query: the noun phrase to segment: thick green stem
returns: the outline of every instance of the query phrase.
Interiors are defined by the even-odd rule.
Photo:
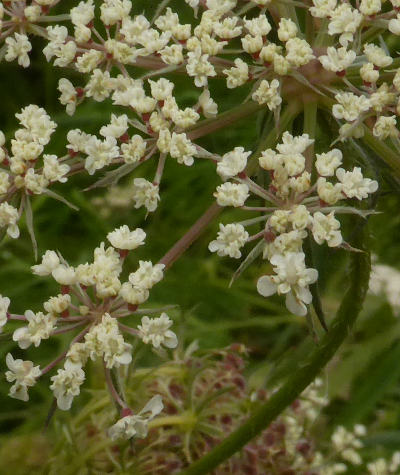
[[[334,355],[347,336],[361,309],[367,291],[370,271],[370,257],[368,252],[352,253],[351,260],[350,284],[329,331],[311,353],[305,362],[299,362],[295,372],[271,398],[254,412],[245,423],[205,456],[180,473],[182,475],[203,475],[210,472],[222,462],[226,460],[239,451],[254,437],[269,426],[272,421],[301,394],[301,393],[316,377]]]
[[[397,178],[400,178],[400,157],[398,153],[385,144],[385,142],[375,137],[374,136],[368,127],[364,126],[364,135],[361,139],[364,143],[380,157],[393,171]]]

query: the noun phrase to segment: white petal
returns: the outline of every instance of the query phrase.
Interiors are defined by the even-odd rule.
[[[264,275],[258,279],[257,285],[257,289],[258,293],[265,297],[268,297],[276,293],[277,289],[277,285],[272,281],[272,277],[267,275]]]
[[[306,304],[310,304],[312,301],[312,295],[308,287],[301,287],[297,289],[297,295],[298,299],[302,301]]]
[[[165,335],[166,339],[165,337],[164,346],[166,346],[168,348],[176,348],[178,343],[178,341],[177,337],[175,333],[171,331],[167,331]]]
[[[72,404],[73,396],[71,395],[60,395],[57,399],[57,405],[59,408],[60,409],[65,411],[70,409]]]
[[[296,299],[292,292],[289,292],[286,296],[286,306],[289,311],[296,315],[301,316],[305,316],[307,313],[307,308],[301,301]]]
[[[151,412],[151,416],[152,418],[159,414],[162,410],[164,406],[163,405],[162,399],[160,395],[156,395],[149,401],[148,402],[140,412],[139,414],[142,414],[147,412]]]
[[[208,248],[211,252],[215,252],[219,250],[220,246],[218,242],[218,241],[215,240],[210,242]]]
[[[8,353],[6,356],[6,364],[9,369],[9,370],[14,371],[15,367],[15,361],[11,353]]]
[[[20,233],[18,226],[15,224],[11,225],[9,225],[7,229],[7,233],[10,237],[15,239],[19,237]]]

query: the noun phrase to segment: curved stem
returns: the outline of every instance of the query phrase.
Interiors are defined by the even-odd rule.
[[[292,375],[270,399],[256,410],[243,425],[230,434],[225,440],[206,455],[181,472],[180,475],[203,475],[210,472],[221,463],[243,448],[251,439],[267,428],[272,421],[301,394],[304,389],[312,382],[333,356],[347,336],[361,309],[368,287],[370,268],[370,255],[366,252],[351,254],[351,261],[350,284],[338,311],[335,319],[330,327],[329,331],[311,353],[306,362],[299,362],[296,370]],[[357,245],[362,246],[362,239]]]

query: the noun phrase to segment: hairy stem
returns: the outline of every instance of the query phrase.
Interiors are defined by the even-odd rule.
[[[370,255],[366,252],[352,253],[351,258],[350,284],[338,311],[335,319],[330,327],[329,331],[311,353],[305,362],[299,362],[296,370],[282,386],[279,391],[273,394],[270,399],[256,410],[243,425],[230,434],[225,440],[206,455],[181,472],[180,475],[203,475],[210,472],[221,463],[243,448],[251,439],[267,428],[272,421],[301,394],[304,389],[311,383],[334,355],[347,336],[361,309],[367,291],[370,271]],[[362,239],[360,239],[358,245],[362,247]]]

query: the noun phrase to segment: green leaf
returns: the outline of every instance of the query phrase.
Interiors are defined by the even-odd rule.
[[[47,189],[44,193],[50,197],[54,199],[63,203],[75,211],[79,211],[79,208],[74,205],[62,196],[55,192],[51,190]]]
[[[140,161],[136,163],[130,163],[120,166],[116,169],[106,172],[104,176],[93,184],[85,189],[84,191],[88,191],[94,189],[94,188],[112,186],[116,185],[121,178],[125,176],[131,172],[140,165]]]

